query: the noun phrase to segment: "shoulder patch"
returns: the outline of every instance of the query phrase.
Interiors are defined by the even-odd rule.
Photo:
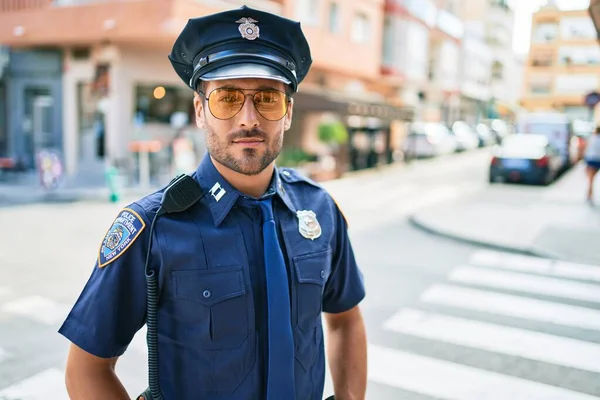
[[[99,251],[98,262],[98,267],[102,268],[119,258],[139,236],[144,229],[146,225],[142,218],[136,212],[129,208],[124,208],[117,217],[106,234]]]
[[[301,174],[293,168],[280,168],[280,174],[283,180],[288,183],[292,183],[303,182],[319,188],[323,188],[319,184],[307,177]]]

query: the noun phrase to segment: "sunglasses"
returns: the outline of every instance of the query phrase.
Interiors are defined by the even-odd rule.
[[[255,90],[227,88],[216,88],[207,97],[203,92],[198,92],[206,98],[210,112],[216,119],[225,120],[232,118],[240,112],[244,105],[247,96],[251,96],[256,110],[264,119],[271,121],[276,121],[280,120],[287,114],[290,101],[286,93],[275,89],[267,89]],[[247,90],[255,92],[254,94],[246,94]]]

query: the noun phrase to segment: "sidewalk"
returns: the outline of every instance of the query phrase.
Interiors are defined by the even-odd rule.
[[[109,202],[110,192],[106,186],[91,185],[83,186],[68,186],[48,191],[44,190],[37,181],[37,177],[33,176],[20,177],[18,181],[0,181],[0,207],[21,205],[37,203],[52,203],[84,201],[95,202]],[[150,193],[158,189],[153,187],[149,188],[134,187],[130,188],[123,188],[120,192],[121,198],[128,198],[141,197]]]
[[[412,215],[410,219],[415,226],[438,235],[462,241],[506,251],[510,251],[574,262],[600,264],[600,182],[597,182],[596,201],[599,206],[592,208],[585,203],[585,179],[584,166],[579,164],[548,188],[532,187],[521,185],[492,185],[486,190],[460,202],[422,210]]]

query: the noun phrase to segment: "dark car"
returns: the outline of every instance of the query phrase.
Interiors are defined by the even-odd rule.
[[[495,147],[493,156],[491,161],[489,179],[491,183],[508,181],[547,185],[553,181],[564,166],[564,160],[557,149],[552,146],[546,136],[534,134],[517,134],[506,137],[500,145]]]

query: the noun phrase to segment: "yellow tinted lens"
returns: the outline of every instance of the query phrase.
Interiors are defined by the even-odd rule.
[[[234,89],[221,88],[213,91],[209,97],[209,107],[212,114],[219,119],[228,119],[233,117],[239,112],[243,105],[245,96],[241,91]]]
[[[287,101],[285,93],[277,90],[264,90],[257,92],[254,96],[254,104],[257,110],[265,119],[274,121],[283,118],[287,112]]]

